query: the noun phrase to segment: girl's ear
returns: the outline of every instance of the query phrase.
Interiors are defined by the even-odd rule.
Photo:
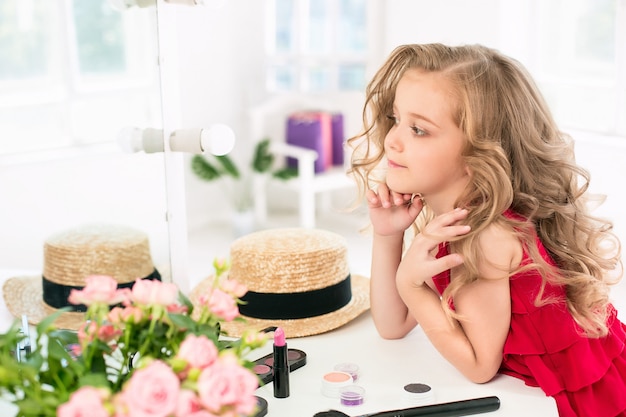
[[[469,165],[466,164],[464,169],[465,173],[468,177],[471,177],[472,175],[472,173],[470,169]]]

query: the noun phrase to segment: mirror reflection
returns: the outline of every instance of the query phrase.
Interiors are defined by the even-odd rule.
[[[0,270],[2,280],[20,273],[42,274],[44,241],[51,235],[86,224],[115,224],[138,229],[147,234],[156,267],[169,270],[164,161],[163,154],[124,154],[116,142],[118,134],[125,126],[162,127],[159,77],[156,8],[120,8],[118,4],[105,0],[5,0],[0,5],[0,168],[1,221],[0,246]]]
[[[160,122],[155,8],[140,8],[123,9],[106,0],[92,1],[38,0],[2,1],[0,14],[3,29],[0,35],[0,124],[4,133],[0,141],[0,152],[4,154],[89,144],[110,142],[120,127],[129,124],[152,124]]]

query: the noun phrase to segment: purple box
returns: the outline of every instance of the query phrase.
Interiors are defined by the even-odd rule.
[[[330,114],[323,112],[301,112],[290,115],[287,120],[286,133],[286,142],[290,144],[317,151],[319,156],[315,163],[315,173],[319,173],[325,171],[333,162],[333,152],[331,120]],[[287,163],[289,167],[297,167],[297,161],[293,158],[287,158]]]
[[[332,164],[336,166],[342,166],[344,163],[344,142],[345,138],[344,133],[344,119],[342,113],[333,113],[331,122],[332,140]]]

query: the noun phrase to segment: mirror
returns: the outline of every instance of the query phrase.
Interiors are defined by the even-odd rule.
[[[0,164],[0,282],[18,274],[42,274],[44,241],[52,234],[88,223],[107,223],[126,225],[148,233],[154,264],[166,274],[169,267],[169,253],[164,154],[124,153],[116,142],[117,133],[126,126],[162,128],[161,99],[159,80],[156,7],[115,8],[116,3],[105,0],[2,0],[0,8]]]

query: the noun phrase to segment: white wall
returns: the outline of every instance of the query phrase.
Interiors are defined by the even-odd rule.
[[[166,202],[164,183],[163,155],[125,154],[112,145],[96,152],[82,152],[53,159],[31,159],[27,162],[17,163],[6,157],[0,159],[0,269],[25,270],[41,270],[43,263],[43,244],[46,237],[63,230],[92,222],[121,224],[140,229],[149,235],[155,264],[168,265],[168,236],[165,218]]]
[[[120,221],[144,228],[154,237],[153,244],[161,248],[167,245],[165,218],[165,192],[161,158],[153,155],[123,155],[109,152],[100,155],[8,165],[0,160],[0,268],[40,266],[43,237],[61,228],[87,220],[109,220]],[[164,104],[164,112],[173,109],[180,114],[180,128],[199,127],[222,121],[233,127],[238,138],[235,159],[248,163],[255,138],[249,137],[248,110],[266,99],[263,76],[264,56],[264,0],[228,0],[220,10],[208,7],[183,7],[169,8],[177,27],[165,32],[175,46],[168,50],[167,62],[176,61],[179,73],[176,79],[163,79],[164,87],[178,87],[178,95]],[[372,18],[381,30],[372,34],[372,73],[394,47],[402,43],[430,42],[461,43],[481,43],[501,49],[524,62],[527,49],[528,29],[500,19],[503,12],[521,6],[498,0],[454,0],[436,1],[414,0],[373,0],[377,8]],[[201,182],[189,172],[188,156],[185,160],[185,184],[187,220],[192,229],[214,221],[223,222],[229,215],[220,184]],[[362,96],[330,97],[347,116],[346,135],[356,134],[360,126]],[[598,183],[607,183],[611,174],[602,162],[605,154],[615,153],[611,147],[587,146],[583,156]],[[617,216],[622,203],[611,193],[609,214]]]

